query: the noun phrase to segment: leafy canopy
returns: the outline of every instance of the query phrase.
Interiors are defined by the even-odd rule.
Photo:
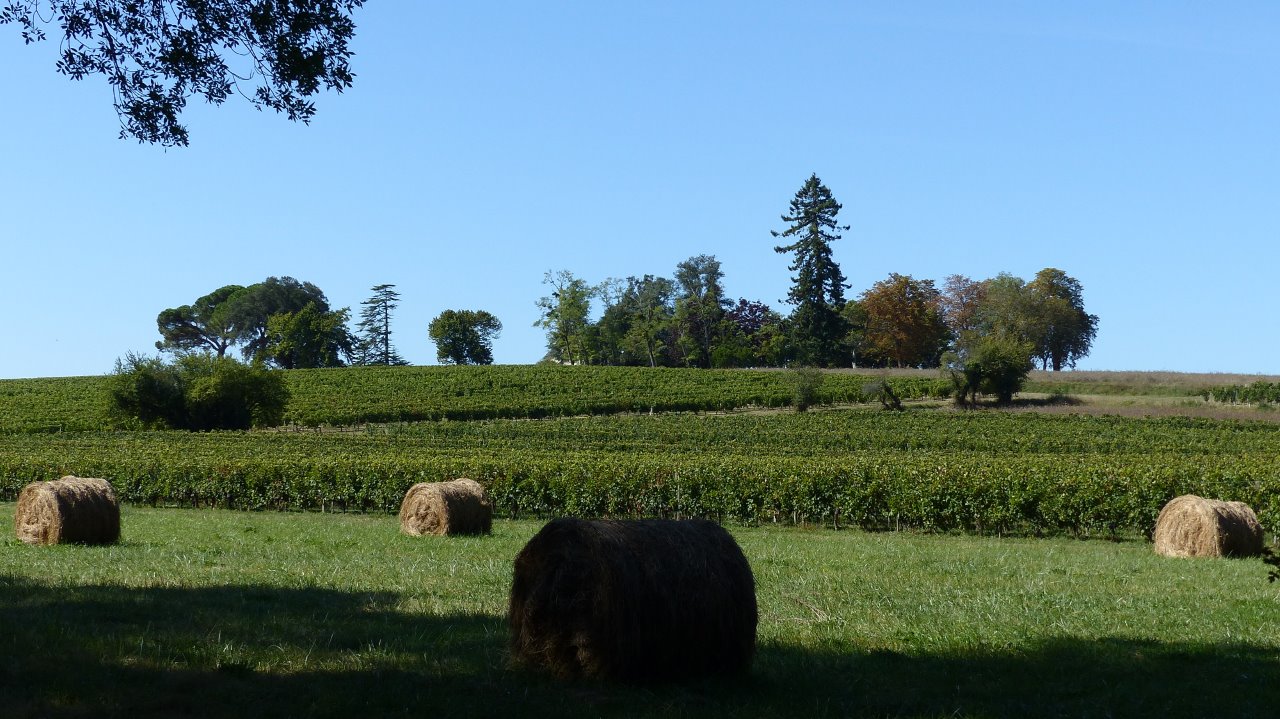
[[[190,135],[179,119],[189,97],[196,95],[217,106],[235,91],[259,109],[266,107],[286,115],[290,120],[308,123],[316,111],[310,98],[323,89],[342,90],[353,85],[349,43],[355,34],[352,14],[365,0],[46,0],[9,0],[0,10],[0,24],[18,24],[25,44],[46,40],[45,25],[55,25],[61,38],[57,71],[75,80],[102,74],[113,89],[113,103],[121,122],[120,137],[165,146],[187,146]]]
[[[879,281],[863,293],[857,305],[865,320],[862,338],[863,358],[879,363],[905,367],[937,366],[938,359],[946,347],[950,334],[943,318],[941,295],[931,280],[918,280],[910,276],[891,273],[888,279]]]
[[[547,271],[542,282],[553,287],[550,295],[539,298],[535,303],[540,312],[540,317],[533,325],[547,330],[548,359],[569,364],[583,364],[588,360],[587,332],[590,326],[589,317],[591,300],[597,293],[597,288],[591,286],[567,270],[555,272]]]
[[[479,310],[446,310],[432,320],[427,331],[437,347],[437,358],[441,363],[459,365],[488,365],[493,363],[492,342],[502,330],[502,325],[498,318],[487,311]]]
[[[243,359],[270,363],[283,368],[302,368],[342,366],[341,354],[351,355],[353,341],[347,328],[348,310],[332,311],[323,292],[313,284],[286,277],[272,277],[250,286],[228,285],[198,299],[192,304],[163,310],[157,317],[157,327],[163,339],[155,344],[157,349],[179,353],[208,352],[222,358],[232,346],[239,346]]]

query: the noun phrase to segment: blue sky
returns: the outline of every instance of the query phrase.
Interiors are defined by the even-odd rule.
[[[546,350],[542,331],[533,327],[544,271],[567,269],[591,282],[646,273],[670,276],[677,262],[705,252],[721,260],[727,293],[780,305],[790,283],[787,257],[773,253],[771,237],[797,188],[815,172],[844,206],[839,219],[853,226],[833,248],[855,296],[893,271],[939,282],[954,272],[982,279],[1005,271],[1029,279],[1043,267],[1058,267],[1082,282],[1087,309],[1101,318],[1095,348],[1079,369],[1280,373],[1276,270],[1280,261],[1280,4],[1143,2],[832,3],[720,2],[404,3],[373,0],[358,13],[354,88],[319,98],[317,118],[307,127],[234,100],[216,109],[193,99],[186,115],[192,146],[168,150],[120,140],[107,84],[98,78],[75,82],[55,73],[56,41],[24,47],[13,25],[0,27],[0,243],[0,378],[103,374],[127,351],[154,351],[156,314],[220,287],[287,275],[321,286],[334,306],[357,309],[374,284],[394,283],[403,297],[392,326],[397,347],[414,365],[435,363],[426,325],[444,309],[488,309],[505,324],[494,350],[499,363],[534,363]]]

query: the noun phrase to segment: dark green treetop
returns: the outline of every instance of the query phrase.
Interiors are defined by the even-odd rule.
[[[360,339],[356,364],[397,366],[409,364],[399,354],[391,342],[391,314],[398,305],[400,295],[394,290],[395,284],[381,284],[370,288],[374,295],[362,302],[361,319],[357,326]]]
[[[242,356],[247,360],[267,362],[286,368],[342,365],[338,352],[349,353],[352,341],[347,331],[347,310],[332,311],[323,292],[313,284],[286,277],[275,277],[247,286],[227,285],[199,298],[192,304],[163,310],[157,317],[157,327],[163,339],[155,344],[158,349],[179,353],[208,352],[220,358],[233,346],[239,346]]]
[[[121,122],[120,137],[166,146],[187,146],[188,130],[178,121],[189,97],[197,94],[215,106],[236,92],[259,109],[270,108],[307,124],[316,111],[310,98],[322,89],[343,90],[353,83],[348,44],[355,34],[352,14],[365,0],[68,0],[7,0],[0,10],[0,25],[16,23],[26,44],[46,40],[45,25],[58,27],[60,54],[57,71],[75,80],[102,74],[112,87],[114,105]]]
[[[789,269],[795,273],[787,301],[795,307],[791,319],[793,351],[796,361],[804,365],[841,366],[849,363],[849,353],[844,341],[848,330],[840,311],[844,304],[845,277],[832,257],[831,242],[842,238],[838,231],[847,231],[850,226],[837,224],[836,218],[841,206],[814,173],[791,200],[789,213],[780,218],[790,226],[780,232],[772,232],[773,237],[791,239],[791,244],[775,246],[775,251],[781,254],[792,253],[794,257]]]
[[[163,339],[155,344],[157,349],[180,352],[203,351],[211,352],[218,357],[223,357],[228,349],[238,341],[240,333],[233,310],[233,298],[244,292],[245,288],[239,285],[227,285],[199,298],[191,304],[163,310],[157,317],[157,327]]]
[[[445,310],[429,323],[428,334],[437,346],[437,358],[441,363],[459,365],[488,365],[493,363],[492,343],[502,330],[502,324],[495,315],[483,310]]]

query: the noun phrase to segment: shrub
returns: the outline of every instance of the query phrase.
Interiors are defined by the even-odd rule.
[[[887,379],[880,379],[863,386],[864,395],[868,400],[875,399],[879,401],[884,408],[897,411],[903,410],[903,406],[900,399],[894,391]]]
[[[280,375],[259,365],[247,365],[230,358],[219,358],[208,355],[188,355],[179,359],[179,372],[186,379],[185,396],[187,415],[187,429],[198,430],[227,429],[247,429],[254,426],[274,426],[281,423],[288,397],[288,392]]]
[[[818,391],[824,381],[824,375],[820,369],[812,367],[796,367],[788,371],[792,386],[792,403],[797,412],[804,412],[817,401]]]
[[[209,430],[218,429],[247,429],[254,426],[273,426],[281,423],[288,397],[288,391],[281,376],[259,365],[247,365],[232,359],[203,354],[184,355],[173,364],[131,353],[117,363],[109,384],[107,413],[110,423],[124,428]]]
[[[956,402],[960,405],[975,402],[978,394],[993,394],[1002,405],[1011,402],[1014,394],[1021,390],[1032,367],[1031,356],[1032,348],[1030,344],[1006,337],[991,336],[979,339],[970,348],[962,348],[961,353],[949,353],[944,359],[943,366],[956,388]]]
[[[130,353],[123,359],[118,359],[109,383],[107,412],[109,421],[117,427],[156,429],[184,426],[185,420],[185,403],[181,376],[176,367],[165,363],[161,360]]]

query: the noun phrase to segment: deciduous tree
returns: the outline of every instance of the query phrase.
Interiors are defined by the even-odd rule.
[[[999,403],[1006,404],[1012,401],[1013,395],[1021,390],[1032,367],[1031,356],[1033,346],[1028,342],[1006,335],[993,335],[980,337],[968,331],[964,333],[964,339],[955,352],[948,353],[943,360],[943,373],[950,377],[956,389],[956,400],[960,405],[973,406],[979,394],[993,394]]]
[[[992,336],[1009,337],[1035,345],[1040,332],[1038,325],[1039,321],[1024,280],[1009,273],[1002,273],[983,282],[982,300],[977,307],[971,330],[979,336]]]
[[[940,294],[931,280],[917,280],[908,275],[892,273],[889,278],[876,283],[861,295],[859,305],[866,317],[866,326],[863,339],[864,355],[901,367],[937,366],[949,340],[949,333],[943,320],[940,305]]]
[[[241,346],[241,354],[247,360],[269,360],[269,320],[276,315],[285,315],[301,312],[309,305],[314,305],[316,314],[327,315],[331,310],[327,298],[320,288],[311,283],[286,277],[269,277],[263,281],[249,286],[235,294],[229,307],[232,319],[238,331],[237,340]],[[335,334],[334,339],[341,341]]]
[[[732,343],[731,351],[724,353],[724,359],[717,359],[715,366],[759,367],[774,367],[783,365],[785,348],[785,331],[784,318],[764,302],[739,299],[736,305],[726,312],[726,319],[733,331],[726,346]]]
[[[503,326],[496,316],[484,310],[446,310],[430,322],[428,334],[437,347],[437,358],[441,363],[459,365],[488,365],[493,363],[492,342],[501,332]]]
[[[57,71],[75,80],[102,74],[112,88],[113,103],[121,121],[120,136],[165,146],[188,145],[188,130],[178,119],[190,97],[197,94],[216,106],[235,92],[260,109],[269,108],[307,124],[316,111],[311,98],[324,88],[340,92],[352,84],[349,43],[354,35],[353,11],[363,5],[363,0],[27,0],[8,0],[0,9],[0,25],[16,23],[26,44],[46,39],[45,26],[56,26],[60,49]]]
[[[547,330],[547,344],[550,358],[569,364],[587,363],[587,332],[589,325],[590,302],[595,293],[595,288],[565,269],[555,273],[545,272],[543,283],[551,285],[553,289],[550,295],[541,298],[535,303],[541,311],[541,317],[533,325]]]
[[[728,301],[724,296],[722,284],[723,274],[719,261],[712,255],[699,255],[678,263],[675,274],[676,291],[674,323],[679,333],[679,346],[686,365],[705,368],[710,368]]]
[[[606,298],[606,306],[599,322],[600,333],[606,344],[616,349],[608,361],[613,364],[654,367],[668,362],[668,350],[672,334],[674,284],[668,278],[645,275],[640,278],[628,277],[620,293],[613,299]]]
[[[1074,367],[1078,360],[1088,354],[1097,331],[1098,317],[1085,311],[1081,283],[1061,270],[1054,268],[1045,268],[1026,286],[1038,320],[1038,334],[1036,338],[1035,355],[1042,363],[1043,368],[1059,371],[1064,367]]]
[[[259,357],[278,367],[286,369],[299,369],[343,366],[343,356],[350,358],[354,351],[354,341],[348,330],[349,310],[324,311],[314,302],[309,302],[304,308],[296,312],[277,313],[268,317],[266,343]]]
[[[979,323],[979,312],[987,294],[987,283],[980,281],[975,281],[964,275],[954,274],[947,277],[939,297],[939,304],[944,322],[954,337],[960,337],[962,333],[977,330]]]

